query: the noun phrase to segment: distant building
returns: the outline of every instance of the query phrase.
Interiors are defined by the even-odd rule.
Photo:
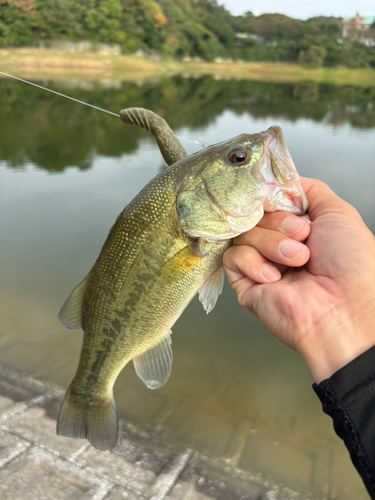
[[[348,38],[353,41],[357,41],[365,45],[370,47],[375,46],[375,30],[372,26],[375,21],[375,16],[361,16],[357,13],[355,17],[345,17],[343,21],[342,38]]]
[[[250,38],[254,40],[258,43],[262,45],[264,45],[266,44],[266,40],[262,37],[256,34],[251,34],[247,33],[237,32],[236,34],[237,38],[243,39],[247,39]]]

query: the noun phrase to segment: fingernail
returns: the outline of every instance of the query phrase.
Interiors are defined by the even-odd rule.
[[[301,218],[293,217],[288,217],[283,221],[281,226],[284,232],[290,235],[292,235],[296,233],[302,229],[305,224],[305,219]]]
[[[281,275],[277,268],[272,265],[268,263],[265,263],[262,267],[261,271],[262,271],[263,276],[269,281],[276,281],[280,279]]]
[[[286,257],[290,259],[296,258],[304,253],[306,248],[305,245],[299,242],[290,239],[286,239],[281,242],[279,248],[281,253]]]

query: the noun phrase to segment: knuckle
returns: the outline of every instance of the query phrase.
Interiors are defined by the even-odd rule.
[[[235,247],[231,247],[224,253],[223,258],[223,263],[224,267],[229,268],[231,268],[233,265],[236,259],[235,257],[236,257],[237,250]]]

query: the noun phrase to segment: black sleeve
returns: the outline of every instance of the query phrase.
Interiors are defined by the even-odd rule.
[[[370,349],[336,372],[330,378],[323,381],[318,385],[314,384],[313,388],[322,403],[323,411],[332,417],[335,431],[344,442],[349,451],[353,463],[360,475],[372,499],[375,499],[375,346]]]

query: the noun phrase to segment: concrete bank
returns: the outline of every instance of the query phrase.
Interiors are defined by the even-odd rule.
[[[131,423],[120,422],[120,442],[114,451],[96,451],[86,440],[75,440],[58,436],[55,432],[56,418],[64,391],[61,387],[43,382],[0,365],[0,500],[63,500],[67,499],[82,500],[183,500],[205,500],[212,498],[219,500],[316,500],[309,492],[296,490],[273,482],[272,478],[258,473],[240,470],[225,460],[206,456],[193,449],[177,450],[164,435],[144,430]]]

